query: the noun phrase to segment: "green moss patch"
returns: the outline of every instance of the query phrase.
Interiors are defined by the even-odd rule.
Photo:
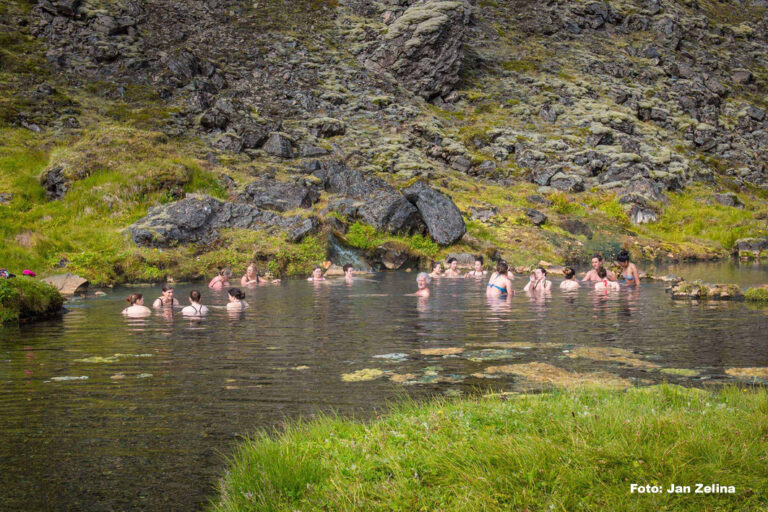
[[[61,311],[63,303],[63,296],[52,286],[34,279],[25,277],[18,277],[9,279],[0,279],[0,324],[32,320],[53,315]]]

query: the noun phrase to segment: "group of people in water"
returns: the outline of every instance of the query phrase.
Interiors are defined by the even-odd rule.
[[[641,283],[637,267],[630,262],[629,253],[623,249],[617,256],[616,262],[621,272],[619,276],[603,266],[603,256],[596,253],[591,260],[592,267],[581,280],[577,280],[575,270],[569,267],[562,268],[564,279],[559,286],[560,290],[566,292],[576,291],[585,286],[592,286],[596,292],[607,293],[620,290],[619,277],[629,286],[637,286]],[[409,295],[426,298],[430,296],[429,283],[436,278],[450,278],[483,279],[487,274],[482,256],[477,256],[471,270],[464,274],[459,271],[457,258],[450,258],[446,261],[447,269],[443,270],[442,262],[434,262],[431,273],[421,272],[416,276],[417,291]],[[496,263],[494,271],[490,274],[485,294],[491,298],[509,298],[514,295],[513,283],[514,275],[507,262],[502,260]],[[223,290],[229,287],[227,291],[228,302],[225,308],[231,312],[242,312],[248,307],[244,293],[240,288],[231,286],[229,281],[232,275],[231,269],[224,269],[208,283],[208,287],[213,290]],[[547,277],[547,269],[538,266],[531,274],[523,290],[527,294],[548,293],[552,288],[552,283]],[[145,306],[142,294],[133,292],[127,299],[129,306],[122,311],[123,315],[131,317],[143,317],[151,315],[152,310]],[[180,310],[183,316],[200,318],[208,314],[208,307],[201,303],[201,293],[197,290],[192,290],[189,295],[189,305]],[[250,264],[239,282],[242,287],[279,283],[280,279],[267,279],[259,275],[256,265]],[[164,285],[160,296],[151,305],[155,309],[179,308],[181,303],[174,297],[173,286]],[[314,282],[326,281],[322,267],[316,266],[308,280]],[[354,280],[355,268],[348,264],[343,266],[344,278],[348,283]]]

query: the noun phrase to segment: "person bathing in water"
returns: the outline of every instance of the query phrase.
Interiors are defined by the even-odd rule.
[[[542,291],[547,292],[551,290],[552,282],[546,279],[547,271],[543,268],[538,266],[530,276],[529,284],[528,282],[523,290],[526,292],[540,292]]]
[[[430,291],[427,285],[431,282],[431,277],[425,272],[420,272],[416,278],[418,290],[412,294],[408,294],[410,295],[425,298],[430,297]]]
[[[600,279],[597,273],[600,268],[603,268],[603,256],[600,254],[594,254],[591,260],[592,269],[588,272],[586,274],[582,280],[582,282],[599,281]],[[611,270],[606,270],[608,280],[616,281],[616,276]]]
[[[179,305],[178,300],[174,298],[174,288],[169,285],[164,285],[162,288],[162,292],[161,296],[156,299],[153,303],[153,308],[165,308],[178,307]]]
[[[227,305],[227,311],[242,311],[248,307],[248,303],[244,300],[245,294],[238,288],[232,288],[228,290],[228,297],[229,301]]]
[[[323,271],[322,267],[318,266],[315,266],[313,270],[312,274],[307,280],[309,281],[313,281],[317,282],[321,281],[325,281],[325,277],[323,275]]]
[[[617,256],[616,260],[619,266],[622,270],[622,276],[625,280],[625,285],[631,286],[640,285],[640,279],[637,267],[629,261],[629,252],[623,249]]]
[[[136,318],[145,317],[151,315],[152,311],[144,305],[143,295],[139,293],[133,293],[126,299],[130,306],[126,308],[122,311],[123,316]]]
[[[601,267],[597,272],[598,276],[600,280],[594,284],[594,290],[597,292],[603,292],[607,294],[610,291],[616,291],[620,290],[620,285],[615,281],[609,280],[607,277],[607,270]]]
[[[223,268],[219,273],[219,275],[215,276],[209,283],[208,287],[211,289],[219,290],[224,288],[230,285],[229,280],[232,274],[231,270],[227,268]]]
[[[345,264],[342,268],[344,272],[344,277],[347,282],[352,282],[354,279],[354,269],[353,265],[349,264]]]
[[[448,268],[445,272],[444,277],[454,278],[461,277],[461,273],[457,270],[458,265],[457,258],[451,257],[445,262],[448,264]]]
[[[563,270],[564,280],[560,284],[560,289],[567,292],[571,291],[575,291],[580,288],[580,284],[575,278],[575,270],[569,267],[565,267]]]
[[[441,262],[437,261],[433,263],[432,267],[432,271],[430,275],[430,277],[434,278],[438,278],[443,276],[443,268]]]
[[[504,298],[509,297],[514,294],[514,290],[511,289],[512,284],[509,276],[508,265],[505,261],[499,261],[496,265],[495,271],[490,278],[486,290],[487,297],[494,298]]]
[[[259,273],[255,264],[250,264],[246,269],[246,273],[242,276],[241,281],[241,286],[249,286],[261,284],[265,284],[269,282],[267,279],[261,277]],[[280,279],[272,279],[271,283],[275,284],[280,282]]]
[[[480,278],[484,277],[487,273],[483,268],[483,256],[476,256],[474,261],[473,270],[466,273],[464,278]]]
[[[201,304],[201,296],[200,292],[196,290],[192,290],[189,295],[189,299],[190,305],[183,308],[181,312],[183,316],[189,316],[200,317],[205,316],[208,312],[208,308]]]

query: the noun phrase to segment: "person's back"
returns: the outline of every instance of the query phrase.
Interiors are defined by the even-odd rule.
[[[611,291],[616,291],[620,290],[620,285],[616,281],[612,281],[607,278],[607,271],[602,267],[597,270],[597,274],[600,280],[595,283],[594,287],[595,291],[607,293]]]
[[[143,294],[136,293],[132,294],[126,299],[130,306],[121,311],[124,316],[129,317],[137,318],[150,316],[153,313],[150,309],[143,305]]]
[[[563,291],[574,291],[579,289],[580,285],[575,279],[575,272],[571,267],[566,267],[563,269],[564,279],[560,284],[560,289]]]
[[[191,290],[189,298],[190,305],[183,308],[181,312],[183,316],[194,316],[199,317],[207,315],[208,311],[207,307],[201,304],[201,296],[200,292],[196,290]]]

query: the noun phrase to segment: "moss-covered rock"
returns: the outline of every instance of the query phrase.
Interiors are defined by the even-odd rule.
[[[51,285],[26,277],[0,279],[0,324],[11,323],[22,321],[30,321],[51,316],[60,312],[62,308],[64,299],[60,293]]]
[[[744,295],[745,300],[752,302],[763,302],[768,303],[768,285],[763,285],[759,287],[754,287],[747,290]]]
[[[692,282],[682,281],[668,289],[673,299],[723,300],[734,300],[743,299],[744,297],[739,286],[734,284],[709,284],[698,280]]]

